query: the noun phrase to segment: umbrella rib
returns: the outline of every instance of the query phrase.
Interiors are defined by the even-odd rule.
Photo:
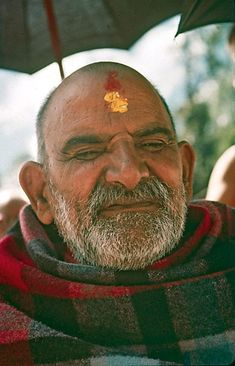
[[[44,6],[47,16],[49,32],[50,32],[51,41],[54,52],[60,71],[61,78],[63,81],[64,77],[64,72],[62,62],[62,55],[61,46],[58,29],[54,12],[53,7],[52,1],[50,0],[44,0]]]
[[[182,23],[182,27],[183,27],[185,22],[186,24],[188,20],[195,11],[195,7],[196,8],[198,4],[195,2],[192,4],[192,6],[188,12],[187,15],[184,20],[184,23]]]
[[[27,14],[28,10],[27,3],[24,1],[22,4],[23,23],[23,24],[25,35],[24,42],[25,40],[24,47],[26,51],[25,53],[26,55],[31,57],[30,42],[29,43],[30,38],[30,34],[28,25],[27,20]],[[27,58],[27,65],[28,63],[28,56]],[[26,67],[26,63],[25,61],[25,65]]]

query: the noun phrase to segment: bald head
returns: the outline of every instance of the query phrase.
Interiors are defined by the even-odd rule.
[[[111,62],[97,62],[86,66],[76,71],[68,77],[55,89],[51,92],[42,105],[38,113],[36,130],[37,134],[38,152],[38,161],[41,163],[45,162],[47,155],[45,143],[45,129],[50,128],[56,133],[58,125],[58,117],[53,122],[53,118],[48,118],[48,111],[51,117],[56,111],[58,116],[59,112],[62,119],[66,113],[66,107],[70,105],[71,100],[76,96],[76,99],[84,100],[88,95],[93,94],[93,100],[98,99],[100,95],[99,91],[103,92],[105,101],[105,94],[108,98],[115,99],[114,102],[120,102],[115,104],[121,106],[116,108],[118,113],[125,103],[123,113],[128,110],[126,98],[121,96],[118,92],[122,89],[124,92],[128,87],[128,85],[134,85],[134,90],[137,89],[143,92],[148,89],[152,91],[156,98],[160,98],[162,104],[167,113],[173,130],[175,131],[173,120],[169,109],[164,99],[148,80],[135,70],[125,65]],[[113,105],[108,100],[106,104],[110,103],[109,107]],[[80,107],[82,110],[83,106],[81,101]],[[110,96],[110,92],[115,94]]]

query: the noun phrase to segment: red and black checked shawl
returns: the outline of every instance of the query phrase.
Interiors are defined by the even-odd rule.
[[[30,206],[23,209],[20,216],[20,221],[0,243],[0,365],[91,365],[95,366],[102,365],[171,365],[175,364],[196,365],[220,365],[231,364],[235,359],[235,289],[234,283],[235,241],[235,210],[219,204],[203,201],[191,204],[189,208],[185,233],[176,250],[169,256],[143,271],[114,271],[73,263],[68,258],[66,247],[57,234],[54,226],[43,227],[36,218]]]

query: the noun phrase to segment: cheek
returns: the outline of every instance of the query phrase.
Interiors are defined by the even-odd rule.
[[[56,175],[56,179],[54,173],[52,178],[57,188],[64,197],[68,199],[73,199],[76,197],[81,200],[86,202],[90,194],[96,185],[100,178],[102,169],[101,165],[98,161],[96,162],[88,162],[82,163],[75,160],[68,163],[62,168],[57,169]],[[57,175],[60,170],[60,176]]]
[[[175,159],[175,158],[169,156],[169,157],[160,158],[159,156],[156,160],[156,158],[152,158],[148,160],[148,164],[150,168],[152,174],[160,178],[161,181],[166,183],[167,184],[171,187],[176,188],[180,187],[182,183],[182,167],[179,159]]]

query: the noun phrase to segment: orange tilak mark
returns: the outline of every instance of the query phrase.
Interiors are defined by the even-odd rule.
[[[109,103],[110,108],[112,112],[117,112],[124,113],[128,111],[128,102],[127,98],[125,98],[121,97],[119,93],[114,91],[105,93],[104,100]]]

